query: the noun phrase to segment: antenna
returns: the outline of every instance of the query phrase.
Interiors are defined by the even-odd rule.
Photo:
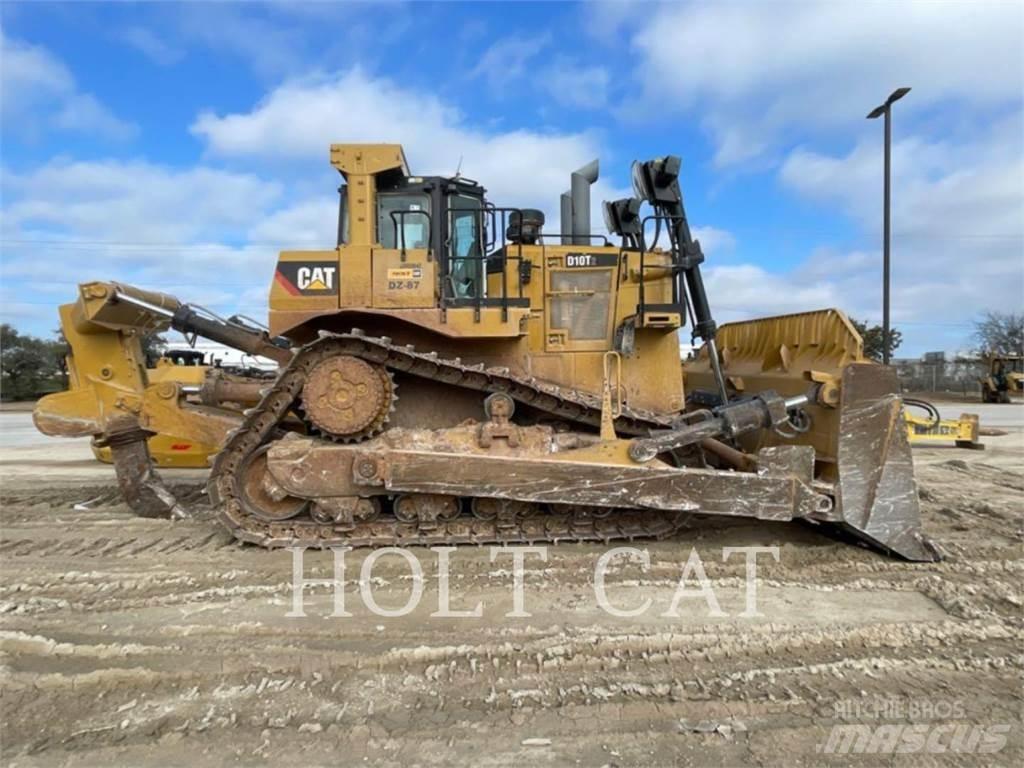
[[[461,154],[457,167],[456,171],[453,178],[459,178],[461,174],[461,166],[463,161],[463,157]]]

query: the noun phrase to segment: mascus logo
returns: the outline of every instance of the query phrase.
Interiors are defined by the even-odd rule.
[[[317,296],[337,295],[337,262],[278,262],[275,280],[285,291],[292,295]]]

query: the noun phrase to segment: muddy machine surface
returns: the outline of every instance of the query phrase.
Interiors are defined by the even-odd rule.
[[[933,559],[934,551],[922,535],[910,453],[893,371],[863,359],[860,338],[841,312],[824,310],[716,327],[703,287],[701,244],[692,238],[678,181],[679,159],[671,156],[633,164],[635,197],[604,203],[606,223],[617,244],[590,232],[590,185],[599,177],[596,161],[576,171],[562,200],[562,233],[546,233],[540,211],[497,207],[467,178],[413,176],[398,145],[333,145],[330,160],[343,176],[336,249],[282,252],[272,279],[268,329],[219,318],[168,296],[112,283],[84,283],[77,301],[62,308],[62,322],[73,351],[76,387],[40,401],[35,422],[47,434],[93,435],[113,453],[122,489],[134,507],[147,514],[187,514],[153,471],[145,441],[155,433],[219,445],[207,489],[220,517],[239,539],[269,547],[609,540],[667,536],[709,514],[780,520],[801,519],[844,529],[882,550],[916,560]],[[138,361],[138,333],[171,327],[277,360],[282,368],[272,381],[150,382]],[[700,356],[679,373],[679,330],[684,327],[704,342]]]

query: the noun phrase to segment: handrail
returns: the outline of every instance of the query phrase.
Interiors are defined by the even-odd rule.
[[[523,264],[522,241],[517,241],[515,255],[509,253],[509,244],[505,239],[510,215],[517,212],[521,223],[523,218],[522,209],[510,207],[499,207],[486,203],[484,207],[460,208],[448,208],[450,221],[453,214],[461,212],[473,212],[478,220],[477,235],[481,247],[478,255],[456,256],[452,254],[446,259],[447,265],[443,279],[447,279],[453,271],[455,262],[480,262],[480,280],[474,295],[475,319],[479,321],[486,288],[487,274],[487,262],[496,256],[500,259],[501,285],[500,303],[503,322],[508,320],[509,297],[508,284],[508,266],[510,261],[514,261],[518,264]],[[523,282],[521,270],[517,268],[517,298],[523,299]],[[488,231],[484,221],[485,216],[489,217],[491,238],[484,236]],[[500,218],[501,247],[490,248],[498,245],[498,228]]]
[[[645,265],[645,258],[647,251],[644,233],[648,222],[654,220],[660,233],[660,225],[661,221],[671,222],[685,220],[684,216],[675,216],[660,214],[652,214],[642,219],[640,231],[641,235],[639,239],[640,269],[638,313],[642,322],[646,309],[645,284],[644,273],[647,268],[666,268],[665,265]],[[678,275],[681,269],[678,245],[673,234],[673,227],[667,227],[669,234],[671,247],[669,252],[671,261],[668,267],[673,272],[672,289],[672,304],[686,303]]]

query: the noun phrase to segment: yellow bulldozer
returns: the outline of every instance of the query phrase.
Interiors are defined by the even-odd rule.
[[[561,232],[547,235],[540,210],[498,207],[467,177],[412,176],[400,145],[342,145],[331,146],[330,161],[342,176],[336,248],[281,252],[271,283],[267,329],[236,318],[224,319],[164,294],[109,282],[82,283],[76,302],[60,307],[62,327],[71,347],[72,389],[40,400],[34,422],[47,435],[90,436],[111,452],[120,486],[132,508],[144,515],[188,515],[155,471],[146,441],[155,435],[218,446],[206,488],[220,519],[239,540],[265,546],[366,546],[609,540],[671,536],[696,515],[727,515],[777,521],[800,520],[853,534],[871,545],[912,560],[932,560],[937,554],[922,532],[911,458],[894,372],[863,358],[861,339],[841,311],[823,310],[716,326],[704,289],[701,244],[692,236],[679,183],[680,158],[669,155],[632,165],[634,196],[603,204],[608,236],[591,234],[590,186],[600,174],[597,160],[574,172],[561,202]],[[270,382],[212,375],[200,384],[150,379],[140,354],[139,335],[171,328],[278,361],[281,370]],[[679,373],[679,331],[688,325],[702,352]]]

